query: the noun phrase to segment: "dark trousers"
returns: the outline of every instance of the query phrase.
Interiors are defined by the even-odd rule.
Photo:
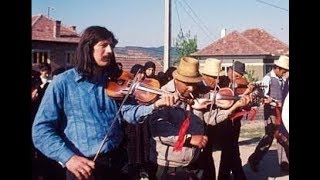
[[[265,127],[265,135],[262,137],[257,146],[255,149],[254,153],[250,155],[249,159],[250,163],[254,165],[258,165],[261,160],[265,155],[268,151],[271,146],[274,139],[274,136],[275,132],[277,129],[276,125],[273,123],[272,124],[272,119],[267,120],[265,121],[269,121]],[[269,117],[272,118],[274,117]]]
[[[200,179],[196,176],[202,176],[199,174],[203,172],[202,171],[194,170],[190,170],[187,166],[183,167],[175,167],[161,166],[156,164],[152,164],[152,172],[149,172],[150,176],[150,180],[176,180],[183,179],[198,180]]]
[[[285,128],[283,123],[282,122],[279,129],[280,135],[277,140],[279,144],[283,147],[288,160],[289,160],[289,134],[287,130]]]
[[[126,152],[123,148],[119,148],[107,153],[99,155],[95,162],[95,169],[94,169],[92,174],[89,179],[90,180],[104,180],[111,179],[120,180],[129,179],[128,173],[126,172],[124,168],[127,161]],[[66,180],[77,180],[76,176],[74,176],[71,172],[67,170],[66,173]],[[93,157],[88,158],[93,160]]]
[[[216,175],[213,157],[212,156],[212,145],[210,142],[210,137],[209,140],[205,148],[203,149],[198,158],[196,161],[191,163],[187,166],[189,170],[194,171],[192,172],[196,174],[197,179],[202,180],[214,180],[216,179]]]
[[[239,144],[238,143],[240,132],[241,125],[241,121],[237,119],[233,120],[234,121],[228,120],[224,121],[219,130],[220,134],[221,142],[221,158],[219,167],[218,180],[227,180],[231,178],[230,173],[232,172],[234,180],[245,180],[246,178],[245,174],[242,167],[242,162],[240,156]]]
[[[130,124],[126,123],[125,130],[125,146],[127,150],[128,156],[128,169],[130,177],[131,180],[135,180],[148,176],[147,172],[148,166],[147,168],[149,157],[149,136],[148,123],[146,122],[142,124]]]
[[[32,179],[35,180],[41,179],[46,180],[64,180],[65,178],[65,169],[59,164],[55,161],[48,158],[39,151],[34,148],[32,150]]]
[[[283,124],[281,122],[280,127],[276,123],[277,117],[277,113],[275,108],[269,105],[265,105],[264,108],[265,128],[265,134],[260,141],[257,146],[253,154],[249,157],[248,161],[253,165],[257,166],[268,151],[271,146],[274,139],[275,133],[278,129],[282,136],[277,136],[277,140],[280,145],[285,148],[284,149],[287,157],[289,160],[289,139],[287,131],[285,129]]]
[[[150,167],[151,167],[149,172],[150,178],[152,180],[160,180],[181,179],[203,180],[215,180],[216,178],[214,163],[212,156],[212,148],[206,148],[208,149],[203,149],[198,158],[195,162],[190,163],[188,166],[182,167],[174,167],[162,166],[155,164],[151,164]]]

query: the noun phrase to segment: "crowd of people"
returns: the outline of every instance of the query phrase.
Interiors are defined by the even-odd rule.
[[[92,179],[96,180],[113,179],[155,179],[159,180],[172,179],[201,179],[206,180],[216,179],[221,180],[230,179],[243,180],[247,179],[242,167],[242,163],[238,144],[242,117],[252,111],[251,107],[254,97],[252,93],[256,87],[248,82],[241,93],[235,91],[235,80],[245,79],[245,64],[237,60],[228,69],[226,74],[222,71],[221,60],[213,58],[206,58],[204,68],[200,69],[198,60],[191,57],[182,57],[176,67],[171,67],[165,72],[155,74],[156,66],[152,61],[132,66],[129,79],[120,79],[123,75],[122,64],[116,61],[114,49],[118,41],[110,30],[100,26],[90,26],[83,32],[76,51],[74,68],[60,70],[51,74],[50,65],[45,63],[40,66],[40,73],[34,72],[32,80],[32,111],[31,120],[33,151],[33,179]],[[249,159],[250,166],[254,171],[258,171],[258,164],[270,146],[274,137],[278,140],[285,152],[286,160],[281,162],[281,168],[285,161],[288,165],[289,154],[288,150],[289,142],[288,132],[279,119],[278,111],[288,93],[288,81],[283,77],[289,69],[289,58],[284,55],[275,61],[273,70],[264,77],[262,82],[266,90],[263,97],[259,97],[265,109],[266,133]],[[222,149],[218,173],[216,172],[212,152],[214,146],[218,146]],[[106,89],[111,82],[120,88],[122,93],[117,93],[117,97],[113,96],[114,89]],[[223,99],[220,93],[230,96],[238,99]],[[150,86],[144,83],[151,79],[156,81]],[[148,101],[141,101],[145,97]],[[275,102],[274,106],[270,105]]]

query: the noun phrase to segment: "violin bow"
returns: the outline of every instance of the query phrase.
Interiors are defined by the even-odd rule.
[[[93,160],[93,162],[94,160],[95,162],[98,157],[99,153],[100,153],[103,146],[108,139],[109,136],[111,131],[112,130],[115,123],[118,117],[122,107],[129,96],[133,90],[135,85],[138,80],[137,76],[135,76],[132,83],[130,84],[128,92],[124,97],[116,113],[116,114],[113,119],[110,128],[106,134],[99,147]],[[138,73],[140,70],[139,68]]]
[[[232,82],[231,80],[232,84],[232,89],[234,93],[235,91],[235,81],[234,68],[234,58],[232,61]]]
[[[218,89],[218,86],[220,90],[220,88],[217,82],[218,81],[219,81],[220,74],[220,70],[218,73],[218,74],[216,82],[214,89],[214,94],[213,101],[215,102],[211,103],[209,113],[209,117],[213,116],[212,115],[213,106],[216,102],[217,87]],[[219,66],[219,70],[221,69],[221,66]]]

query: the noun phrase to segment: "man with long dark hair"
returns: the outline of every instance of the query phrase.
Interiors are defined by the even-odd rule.
[[[110,80],[118,77],[121,73],[116,63],[113,49],[118,42],[113,33],[104,27],[96,26],[91,26],[86,29],[82,35],[76,51],[76,58],[75,67],[64,72],[55,78],[49,85],[43,98],[33,124],[32,131],[32,136],[35,147],[48,157],[58,162],[67,168],[66,179],[108,179],[122,179],[126,178],[123,174],[121,169],[123,166],[123,151],[119,148],[123,135],[121,128],[121,120],[124,119],[130,123],[136,123],[142,121],[142,117],[150,113],[156,108],[167,105],[172,106],[177,99],[174,95],[165,95],[153,104],[149,105],[139,105],[134,101],[125,101],[124,105],[120,106],[118,102],[107,94],[105,89],[107,84]]]

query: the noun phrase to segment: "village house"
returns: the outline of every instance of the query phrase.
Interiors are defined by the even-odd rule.
[[[40,14],[32,16],[32,65],[33,69],[37,71],[39,63],[46,62],[51,65],[52,71],[58,68],[62,67],[67,68],[72,66],[72,64],[76,48],[80,39],[80,34],[76,32],[76,26],[68,26],[63,24],[59,21]],[[117,53],[117,48],[115,48],[116,61],[122,63],[124,71],[129,71],[133,65],[137,63],[143,65],[148,61],[153,61],[156,65],[156,73],[163,70],[163,66],[159,63],[161,62],[155,58],[151,57],[144,53],[136,51],[127,51],[125,54],[121,53]]]
[[[260,80],[265,74],[271,70],[274,60],[278,59],[280,55],[289,55],[289,49],[288,45],[282,42],[268,33],[262,29],[252,28],[254,29],[248,29],[241,33],[237,31],[234,31],[228,34],[224,28],[221,33],[221,38],[204,48],[192,54],[191,56],[198,59],[200,62],[200,68],[203,68],[204,60],[208,58],[215,58],[219,59],[223,61],[222,66],[223,70],[227,71],[227,67],[232,66],[232,62],[237,60],[245,63],[246,67],[246,72],[251,72],[255,78]]]
[[[43,15],[36,15],[32,17],[32,65],[33,69],[37,70],[39,63],[45,62],[51,65],[52,71],[58,68],[62,67],[66,68],[72,65],[72,61],[78,43],[80,39],[79,35],[76,31],[76,26],[67,26],[61,23],[61,21],[55,20],[47,17]]]

